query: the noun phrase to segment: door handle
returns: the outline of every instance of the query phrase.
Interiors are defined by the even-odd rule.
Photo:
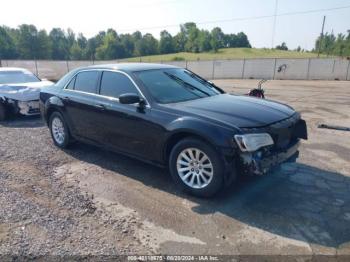
[[[63,97],[62,101],[63,100],[65,102],[69,102],[70,100],[70,98],[68,97]]]
[[[107,108],[103,105],[101,104],[96,104],[95,107],[96,108],[100,110],[104,110]]]

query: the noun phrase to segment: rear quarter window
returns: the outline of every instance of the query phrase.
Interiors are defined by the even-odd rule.
[[[74,77],[69,83],[66,88],[67,89],[73,90],[74,89],[75,81],[76,77]]]
[[[89,93],[96,93],[96,89],[99,75],[99,72],[97,71],[88,71],[84,72],[79,72],[75,79],[74,90],[81,91]]]

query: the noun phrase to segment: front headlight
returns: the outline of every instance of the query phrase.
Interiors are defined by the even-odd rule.
[[[250,152],[255,151],[264,146],[273,145],[274,143],[271,137],[268,133],[259,133],[257,134],[253,134],[235,135],[234,137],[239,147],[242,152]]]

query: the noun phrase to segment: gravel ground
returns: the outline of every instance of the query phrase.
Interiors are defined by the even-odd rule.
[[[47,254],[56,255],[116,255],[134,253],[148,253],[152,249],[141,244],[135,233],[140,225],[135,216],[132,212],[126,215],[114,216],[110,212],[105,210],[107,206],[98,206],[93,200],[93,195],[82,192],[78,187],[71,183],[64,182],[56,172],[56,168],[72,161],[74,158],[63,151],[58,150],[52,144],[47,130],[40,119],[36,118],[22,119],[5,123],[0,129],[0,139],[1,143],[0,152],[1,161],[0,166],[0,204],[1,208],[0,219],[0,255],[43,255]]]
[[[90,146],[78,143],[68,150],[60,150],[53,145],[48,129],[39,118],[17,118],[0,124],[0,255],[20,256],[61,255],[78,256],[132,254],[166,254],[301,255],[350,255],[350,132],[320,129],[316,126],[322,123],[350,126],[350,82],[332,81],[270,81],[265,85],[267,97],[288,103],[301,112],[308,124],[309,140],[302,143],[300,157],[295,165],[285,165],[268,176],[242,181],[210,200],[194,198],[179,192],[172,182],[167,171],[140,162],[129,158]],[[216,83],[227,91],[245,93],[257,84],[257,80],[217,80]]]

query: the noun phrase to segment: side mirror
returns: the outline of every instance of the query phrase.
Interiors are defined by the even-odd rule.
[[[119,102],[122,104],[132,104],[139,103],[141,100],[139,96],[139,95],[132,93],[125,93],[127,94],[123,94],[119,96]]]

